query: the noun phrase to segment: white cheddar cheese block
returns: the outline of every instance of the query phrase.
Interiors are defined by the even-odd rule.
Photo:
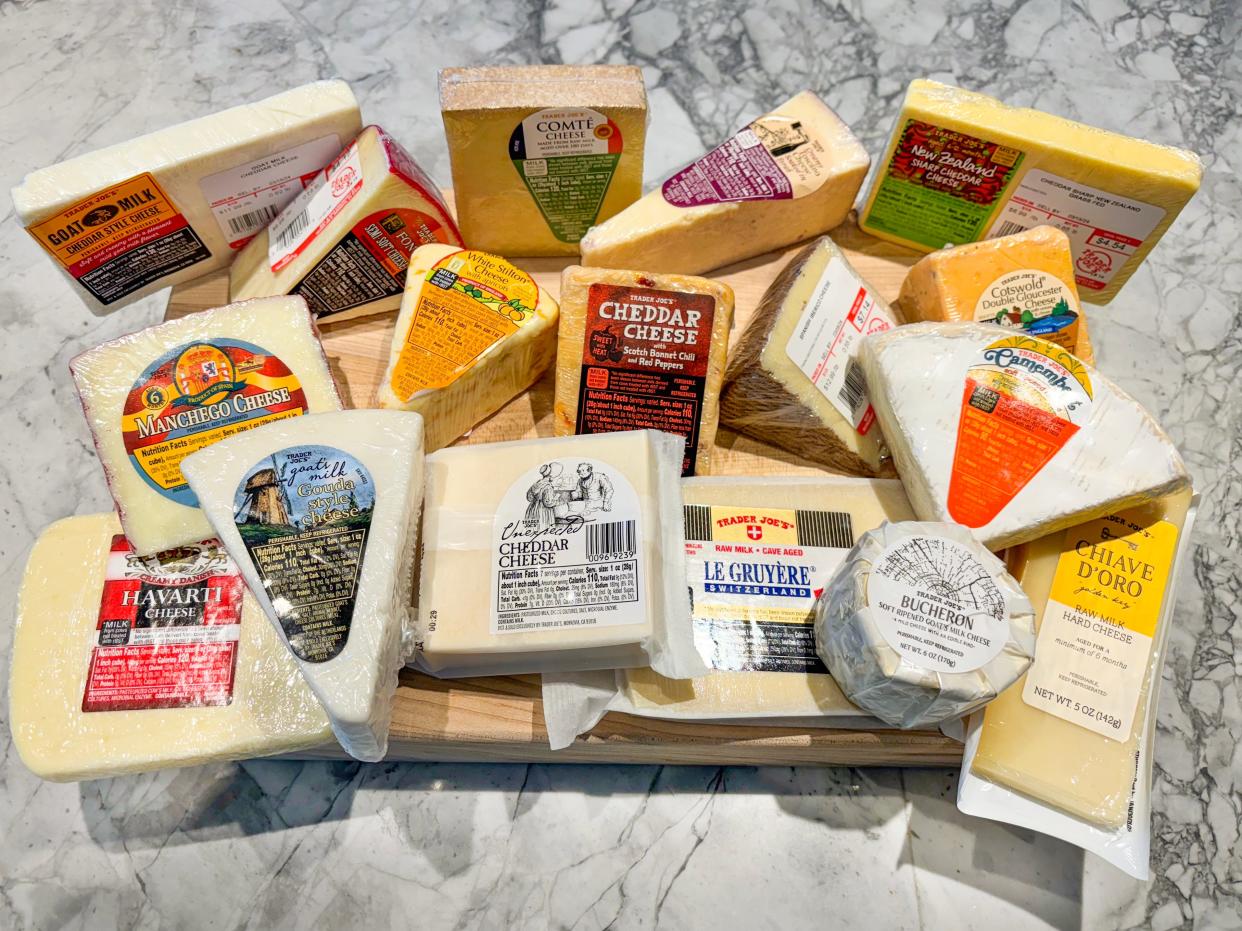
[[[706,673],[689,629],[678,479],[684,444],[681,438],[654,431],[631,431],[601,435],[529,440],[443,449],[427,457],[428,497],[424,515],[418,605],[418,668],[442,677],[516,674],[650,665],[673,679]]]
[[[11,194],[19,222],[47,252],[89,309],[96,313],[112,312],[162,288],[226,267],[244,245],[303,190],[302,180],[326,166],[362,130],[358,105],[347,83],[336,80],[317,82],[113,145],[30,173]]]
[[[971,713],[991,701],[1027,670],[1035,650],[1034,614],[1031,603],[1000,560],[987,551],[961,525],[929,522],[887,523],[861,536],[817,601],[815,625],[817,651],[848,699],[887,723],[904,729],[933,725]]]
[[[380,127],[368,126],[244,249],[230,268],[230,300],[286,294],[300,294],[317,317],[336,321],[398,308],[411,252],[419,246],[436,241],[461,246],[462,239],[438,187],[400,145]]]
[[[213,531],[179,469],[183,457],[228,436],[267,423],[311,413],[341,409],[340,400],[313,320],[301,298],[274,298],[233,304],[183,317],[109,341],[72,359],[70,368],[94,442],[127,537],[137,553],[148,554],[210,537]]]
[[[416,411],[424,416],[426,451],[434,451],[457,439],[534,383],[555,360],[558,304],[530,275],[498,256],[448,245],[432,244],[419,247],[412,255],[400,312],[394,329],[387,368],[379,384],[377,401],[380,408]]]
[[[24,764],[40,777],[55,781],[79,780],[305,750],[331,741],[329,722],[243,582],[236,565],[215,540],[141,558],[130,549],[112,513],[65,518],[41,533],[28,560],[18,597],[9,688],[9,720],[15,746]]]
[[[921,323],[907,325],[865,339],[860,356],[872,404],[906,490],[920,519],[958,522],[972,529],[982,543],[993,551],[1169,494],[1189,484],[1186,468],[1174,445],[1144,408],[1107,378],[1059,346],[987,323]]]
[[[184,463],[185,473],[218,533],[324,709],[344,750],[362,761],[377,761],[384,756],[411,604],[418,518],[423,498],[423,419],[414,413],[354,410],[297,418],[241,434],[194,455]]]
[[[866,151],[842,120],[811,91],[804,91],[748,125],[712,151],[674,174],[660,187],[587,233],[580,243],[583,265],[697,274],[788,245],[832,229],[846,219],[870,164]]]
[[[864,336],[895,327],[897,320],[889,306],[861,280],[841,251],[827,235],[807,245],[785,267],[765,293],[741,338],[731,351],[720,403],[721,421],[733,429],[787,449],[803,457],[848,474],[874,476],[880,472],[887,454],[856,358]]]

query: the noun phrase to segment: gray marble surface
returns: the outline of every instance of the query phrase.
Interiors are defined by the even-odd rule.
[[[1164,679],[1157,751],[1152,882],[1140,885],[1057,840],[960,816],[953,805],[956,775],[946,771],[245,763],[72,785],[40,784],[17,760],[0,704],[0,926],[13,928],[411,926],[422,928],[773,927],[1242,927],[1240,642],[1242,457],[1242,266],[1239,262],[1241,19],[1235,0],[998,0],[786,0],[771,4],[611,0],[373,3],[364,11],[341,0],[0,1],[0,188],[37,166],[319,77],[342,76],[356,87],[367,119],[389,128],[442,183],[449,179],[434,88],[436,69],[454,64],[611,61],[641,64],[652,96],[647,178],[652,183],[744,121],[806,86],[818,90],[877,152],[907,80],[924,74],[1204,154],[1204,188],[1116,302],[1091,313],[1100,366],[1154,410],[1184,451],[1204,498]],[[8,441],[0,466],[0,605],[12,605],[31,539],[53,519],[110,505],[65,368],[74,352],[158,319],[163,295],[99,321],[83,310],[0,199],[0,432]],[[0,609],[0,687],[7,683],[11,623]]]

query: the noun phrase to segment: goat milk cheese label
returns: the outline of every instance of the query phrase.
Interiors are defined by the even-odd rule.
[[[362,156],[355,141],[317,176],[315,180],[291,201],[269,225],[269,264],[273,272],[277,272],[289,264],[309,246],[313,239],[327,227],[363,188]]]
[[[1007,272],[989,283],[980,294],[974,309],[973,319],[1021,330],[1027,334],[1053,342],[1072,352],[1078,346],[1078,300],[1068,284],[1049,272],[1036,269],[1024,268]]]
[[[169,500],[195,508],[199,502],[181,474],[180,463],[187,456],[226,437],[261,424],[305,414],[308,405],[300,381],[279,357],[252,343],[230,338],[183,344],[160,357],[147,368],[131,388],[122,412],[122,441],[132,465],[148,485]]]
[[[638,496],[628,480],[607,463],[588,458],[562,458],[548,461],[524,474],[507,489],[496,514],[493,530],[493,562],[490,625],[493,634],[585,627],[602,627],[644,623],[647,615],[644,592],[643,528]]]
[[[215,540],[147,556],[136,556],[125,537],[119,534],[112,538],[96,630],[96,644],[91,653],[82,705],[84,712],[229,705],[232,700],[245,586],[237,566]]]
[[[358,583],[368,542],[377,489],[368,470],[353,455],[330,446],[304,445],[285,448],[259,461],[245,474],[234,495],[234,520],[293,653],[304,662],[320,663],[336,657],[347,644],[352,622]]]

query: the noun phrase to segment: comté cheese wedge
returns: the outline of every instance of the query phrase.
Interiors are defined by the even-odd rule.
[[[907,325],[864,339],[860,358],[877,417],[915,511],[922,520],[954,521],[970,528],[985,546],[997,550],[1175,492],[1190,483],[1181,456],[1164,432],[1142,406],[1104,376],[1054,344],[985,323],[920,323]]]
[[[71,781],[305,750],[332,741],[326,717],[246,588],[235,564],[214,540],[143,558],[133,554],[113,513],[70,517],[54,523],[40,535],[29,558],[18,597],[9,692],[10,724],[16,749],[25,765],[44,780]]]
[[[920,78],[910,84],[886,151],[860,211],[859,226],[874,235],[923,252],[1009,234],[1046,224],[1062,229],[1072,242],[1077,285],[1084,301],[1108,304],[1138,267],[1198,189],[1204,169],[1194,153],[1109,132],[1033,109],[1010,107],[991,97]]]
[[[184,464],[186,475],[218,534],[323,707],[344,750],[362,761],[377,761],[384,756],[412,599],[413,572],[424,483],[421,416],[404,412],[351,410],[294,419],[241,434],[190,457]]]
[[[870,164],[866,150],[837,115],[812,92],[806,90],[750,124],[709,153],[674,174],[658,189],[591,231],[581,241],[583,265],[698,274],[808,238],[838,226],[847,217]]]
[[[579,241],[591,225],[606,220],[641,197],[647,114],[646,93],[641,70],[631,65],[538,65],[449,68],[439,72],[440,103],[451,161],[456,208],[463,235],[469,246],[510,256],[577,255]]]
[[[96,314],[114,311],[158,290],[230,265],[239,250],[303,189],[302,179],[325,167],[362,129],[358,105],[348,85],[341,81],[320,81],[120,143],[30,173],[11,194],[19,222],[45,249],[87,307]]]
[[[665,430],[687,438],[683,475],[709,473],[719,414],[719,393],[724,374],[734,300],[732,288],[720,282],[688,276],[570,266],[562,274],[554,422],[557,436],[643,429]]]
[[[558,305],[530,275],[496,255],[434,244],[419,247],[412,255],[400,313],[393,334],[388,365],[377,391],[380,408],[416,411],[424,416],[426,451],[433,451],[451,443],[534,383],[555,359]]]
[[[768,442],[841,472],[872,477],[880,472],[886,452],[856,359],[859,346],[866,335],[892,328],[897,321],[887,304],[864,283],[832,240],[825,235],[805,247],[790,261],[769,287],[740,339],[731,351],[720,402],[721,422],[735,430]]]
[[[294,293],[304,298],[315,316],[333,322],[398,308],[411,252],[420,245],[439,242],[461,245],[461,237],[438,188],[405,151],[381,127],[369,126],[291,203],[241,253],[230,269],[230,296],[232,300]]]
[[[113,497],[129,542],[139,554],[148,554],[211,537],[212,529],[180,471],[180,462],[192,452],[231,435],[263,424],[312,412],[339,410],[341,403],[312,317],[301,298],[280,297],[243,302],[197,313],[109,341],[72,359],[69,366]]]

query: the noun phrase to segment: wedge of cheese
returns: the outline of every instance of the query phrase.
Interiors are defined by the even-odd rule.
[[[1108,379],[1057,345],[988,324],[968,323],[909,324],[864,340],[860,357],[873,406],[914,509],[922,520],[954,521],[969,527],[988,548],[999,549],[1169,494],[1190,484],[1185,466],[1174,445],[1144,408]]]
[[[43,247],[89,309],[96,314],[114,311],[158,290],[230,265],[236,253],[303,189],[302,180],[326,166],[362,130],[358,105],[348,85],[341,81],[320,81],[110,146],[30,173],[11,193],[20,223]]]
[[[335,321],[396,309],[401,300],[409,257],[418,246],[437,241],[461,246],[461,237],[438,188],[400,145],[378,126],[369,126],[240,253],[230,269],[230,299],[235,300],[272,295],[295,294],[304,298],[316,317]]]
[[[709,474],[719,415],[719,395],[726,364],[727,347],[734,306],[733,289],[720,282],[688,276],[570,266],[562,274],[554,420],[554,431],[558,436],[644,429],[664,430],[687,438],[683,475]]]
[[[661,187],[592,230],[580,242],[584,265],[698,274],[826,232],[845,220],[871,163],[865,149],[838,116],[810,91],[805,91],[751,123],[715,149],[674,174]]]
[[[424,416],[425,448],[430,452],[450,444],[535,382],[555,359],[558,305],[530,275],[497,256],[453,246],[434,244],[419,247],[412,255],[400,313],[393,334],[388,365],[377,391],[380,408],[416,411]]]
[[[896,326],[896,319],[887,304],[864,283],[832,240],[824,235],[794,256],[766,291],[741,338],[731,351],[720,402],[721,421],[727,426],[844,473],[873,476],[880,472],[887,455],[856,359],[863,337]]]
[[[325,711],[343,748],[357,759],[374,762],[384,756],[412,598],[413,568],[417,551],[417,522],[423,499],[422,418],[414,413],[354,410],[299,418],[246,432],[188,458],[183,467],[210,520]]]
[[[27,562],[18,597],[9,691],[10,725],[18,755],[37,776],[54,781],[79,780],[305,750],[331,741],[329,722],[244,584],[236,566],[215,540],[147,557],[134,555],[113,513],[65,518],[41,533]]]
[[[340,410],[341,403],[311,315],[300,298],[273,298],[238,303],[180,318],[112,340],[73,358],[69,365],[94,442],[127,537],[137,553],[148,554],[211,537],[212,529],[180,471],[180,461],[195,451],[241,431],[310,412]]]

